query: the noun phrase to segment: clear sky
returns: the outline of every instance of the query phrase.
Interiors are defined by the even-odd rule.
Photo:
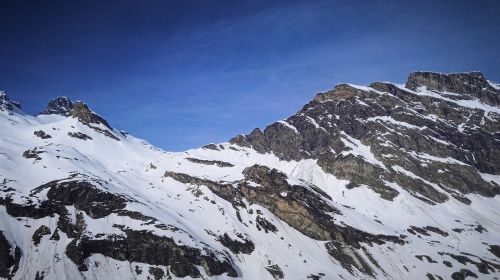
[[[481,70],[489,80],[500,81],[500,1],[195,1],[35,1],[1,0],[0,5],[0,87],[13,99],[21,102],[25,111],[34,114],[43,110],[49,100],[62,95],[85,102],[115,126],[167,150],[176,151],[197,147],[210,142],[223,142],[236,135],[287,117],[298,110],[318,92],[328,90],[342,82],[365,84],[379,80],[403,83],[409,72],[416,70],[451,72]]]

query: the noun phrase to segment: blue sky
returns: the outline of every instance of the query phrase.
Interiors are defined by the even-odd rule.
[[[223,142],[236,135],[289,116],[298,110],[318,92],[328,90],[342,82],[365,84],[379,80],[404,83],[409,72],[419,70],[450,72],[480,70],[491,80],[500,81],[500,1],[153,1],[7,1],[0,2],[0,89],[5,90],[12,99],[20,101],[26,111],[34,114],[42,110],[50,99],[62,95],[85,102],[115,126],[167,150],[178,151],[196,147],[212,142]]]

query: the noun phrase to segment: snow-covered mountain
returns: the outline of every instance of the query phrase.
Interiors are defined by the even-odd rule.
[[[234,279],[462,279],[467,278],[500,279],[500,86],[487,80],[480,72],[449,74],[412,72],[405,85],[377,82],[367,86],[340,84],[331,91],[320,93],[293,116],[229,141],[179,153],[166,152],[116,129],[82,102],[74,102],[64,97],[51,101],[46,110],[35,117],[24,113],[19,105],[0,91],[0,277],[10,279],[183,279],[199,278]]]

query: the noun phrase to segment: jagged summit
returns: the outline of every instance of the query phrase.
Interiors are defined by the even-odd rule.
[[[68,117],[72,117],[76,118],[83,123],[88,125],[91,124],[102,124],[108,128],[112,129],[108,122],[103,118],[91,110],[85,102],[77,101],[73,102],[69,97],[64,96],[53,99],[49,102],[47,106],[46,110],[40,113],[42,115],[46,115],[55,114]]]
[[[0,109],[5,109],[9,111],[11,111],[16,107],[19,109],[21,109],[21,105],[17,102],[10,99],[4,91],[0,91]]]
[[[64,96],[53,99],[53,100],[49,101],[49,102],[45,111],[41,112],[40,114],[50,115],[51,114],[55,114],[59,115],[66,116],[70,113],[74,106],[73,102],[68,97]]]
[[[496,106],[500,105],[500,87],[496,84],[487,80],[481,72],[477,71],[462,73],[454,73],[446,74],[435,72],[429,72],[419,71],[410,73],[404,88],[414,91],[419,91],[423,89],[447,96],[454,99],[468,100],[477,99],[481,102],[489,105]],[[318,93],[312,101],[321,102],[331,100],[341,100],[356,96],[363,98],[367,92],[376,92],[380,93],[387,92],[391,93],[400,90],[397,84],[386,82],[375,82],[367,86],[361,86],[343,83],[336,85],[334,89],[326,92]]]
[[[376,82],[367,87],[348,84],[339,84],[331,91],[320,93],[300,111],[287,119],[271,124],[263,130],[255,130],[248,134],[234,137],[229,143],[251,148],[261,153],[272,153],[284,160],[315,159],[322,168],[355,185],[368,185],[386,199],[392,199],[400,193],[386,182],[393,182],[413,191],[431,202],[444,202],[450,197],[432,188],[420,188],[418,181],[413,181],[406,171],[430,182],[435,181],[449,189],[456,189],[465,194],[472,192],[488,196],[500,195],[500,188],[483,179],[478,172],[500,174],[499,145],[498,136],[488,137],[499,130],[500,108],[494,106],[500,92],[491,86],[481,73],[442,74],[427,72],[416,72],[411,74],[406,88],[400,85],[384,82]],[[424,167],[410,163],[415,161],[415,154],[420,153],[459,160],[463,165],[450,164],[445,170],[456,170],[455,178],[462,178],[456,182],[445,171],[438,172],[439,168],[430,164]],[[352,156],[352,150],[360,149],[372,155],[366,157]],[[405,171],[401,172],[388,166],[401,166]],[[452,193],[455,198],[464,200],[460,193]],[[441,139],[447,139],[445,146]]]

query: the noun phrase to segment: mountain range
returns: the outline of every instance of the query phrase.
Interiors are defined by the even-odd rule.
[[[210,144],[183,152],[167,152],[116,128],[82,102],[61,96],[49,102],[46,109],[35,116],[25,113],[19,104],[0,91],[0,278],[9,279],[404,279],[500,279],[500,85],[488,80],[480,72],[458,73],[412,72],[404,84],[377,81],[367,86],[340,84],[330,91],[319,93],[299,111],[288,118],[237,136],[224,143]]]

